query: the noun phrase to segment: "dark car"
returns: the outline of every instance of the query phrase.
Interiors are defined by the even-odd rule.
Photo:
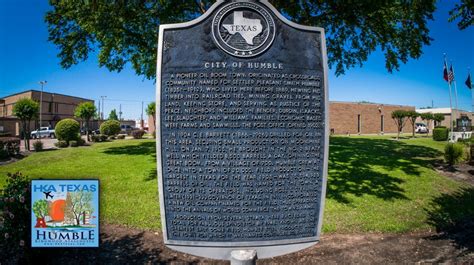
[[[125,134],[130,135],[132,132],[133,131],[137,129],[135,128],[130,125],[123,124],[119,127],[121,128],[120,134]]]

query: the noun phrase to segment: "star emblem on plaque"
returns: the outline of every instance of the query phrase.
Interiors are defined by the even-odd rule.
[[[233,56],[246,58],[256,56],[266,51],[271,45],[275,37],[275,23],[270,12],[266,10],[263,6],[248,2],[235,2],[223,6],[217,13],[213,20],[212,27],[212,32],[214,40],[218,47]]]

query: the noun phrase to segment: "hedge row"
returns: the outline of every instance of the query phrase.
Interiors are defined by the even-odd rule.
[[[446,141],[448,138],[449,130],[445,127],[435,127],[433,131],[433,140],[438,141]]]

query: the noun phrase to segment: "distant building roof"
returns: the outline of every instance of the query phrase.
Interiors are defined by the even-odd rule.
[[[451,114],[452,110],[452,108],[428,108],[426,109],[416,109],[416,112],[420,113],[424,113],[443,114]],[[456,110],[454,111],[463,112],[468,112],[470,111],[460,110]]]
[[[370,102],[364,101],[355,102],[345,101],[329,101],[329,103],[333,103],[348,104],[352,104],[369,105],[373,105],[388,106],[405,107],[411,107],[413,106],[405,105],[395,104],[377,103]]]
[[[44,94],[51,94],[75,98],[89,101],[93,101],[92,99],[88,99],[80,97],[68,95],[62,94],[61,93],[49,92],[43,91]],[[27,90],[20,92],[5,96],[1,98],[0,97],[0,101],[5,99],[6,98],[14,96],[25,93],[30,92],[36,92],[41,93],[41,91],[32,89],[33,90]]]

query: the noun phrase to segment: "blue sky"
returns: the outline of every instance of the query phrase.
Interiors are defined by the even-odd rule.
[[[47,41],[48,35],[46,25],[43,18],[49,7],[46,1],[33,0],[29,1],[0,0],[0,97],[25,90],[41,88],[38,83],[41,80],[48,80],[45,91],[67,94],[98,100],[102,96],[107,96],[105,103],[105,113],[108,114],[112,108],[118,109],[121,103],[124,118],[138,119],[141,113],[141,101],[147,103],[155,100],[155,87],[153,82],[136,75],[130,66],[119,73],[111,72],[104,68],[99,68],[96,57],[91,56],[89,60],[74,66],[66,70],[61,68],[57,57],[58,49]],[[389,104],[402,104],[420,107],[431,106],[433,100],[435,107],[449,107],[449,96],[447,83],[442,79],[443,53],[447,53],[448,59],[454,63],[457,82],[459,107],[471,111],[471,94],[464,84],[468,67],[474,68],[474,26],[462,31],[458,30],[455,23],[448,23],[448,12],[457,1],[442,0],[438,2],[438,9],[435,13],[435,20],[429,23],[433,45],[423,47],[424,55],[418,60],[411,60],[391,74],[386,71],[383,54],[379,51],[372,54],[363,67],[352,68],[343,76],[336,77],[331,70],[329,77],[330,100],[341,101],[368,101]]]

